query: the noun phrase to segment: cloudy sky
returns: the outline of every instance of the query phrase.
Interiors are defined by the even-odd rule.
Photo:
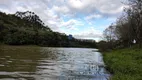
[[[0,11],[8,13],[14,13],[17,11],[32,11],[39,15],[42,20],[43,20],[45,24],[49,26],[53,31],[57,31],[62,33],[66,33],[67,35],[72,34],[74,37],[84,39],[94,39],[97,41],[101,39],[103,30],[107,27],[113,22],[115,22],[117,17],[122,13],[122,12],[125,5],[121,3],[125,1],[123,0],[0,0]]]

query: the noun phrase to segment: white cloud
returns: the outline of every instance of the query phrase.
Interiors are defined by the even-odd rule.
[[[69,12],[69,11],[68,7],[64,6],[59,6],[61,7],[57,6],[53,6],[53,8],[52,9],[58,13],[60,13],[64,14]]]
[[[125,6],[122,6],[116,7],[115,11],[114,9],[110,9],[107,7],[113,7],[114,6],[114,4],[109,4],[112,5],[113,5],[113,6],[104,6],[100,8],[100,10],[102,13],[113,14],[117,14],[122,12],[123,11],[123,7]]]
[[[71,10],[71,11],[75,12],[79,12],[83,14],[90,13],[99,12],[103,14],[117,14],[121,12],[122,12],[123,9],[121,8],[124,6],[121,2],[123,1],[119,0],[112,0],[114,1],[110,0],[67,0],[67,4],[69,5],[67,5]]]
[[[80,26],[78,25],[83,25],[83,23],[74,19],[70,19],[70,20],[66,22],[62,22],[60,26],[63,27],[64,27],[77,26],[77,25]]]
[[[80,8],[80,10],[84,8],[89,4],[86,3],[89,3],[87,2],[91,0],[86,1],[88,0],[68,0],[68,4],[71,8],[78,9],[79,10]]]
[[[103,16],[99,14],[92,14],[94,15],[90,15],[84,18],[87,20],[96,19],[97,18],[101,18]]]
[[[62,32],[69,33],[64,30],[62,30],[62,28],[66,28],[70,30],[78,30],[78,26],[82,26],[84,25],[83,21],[78,19],[79,16],[80,18],[80,15],[84,15],[82,19],[85,19],[86,21],[91,20],[87,23],[91,25],[92,25],[93,19],[97,19],[102,18],[105,16],[108,16],[110,20],[113,19],[113,21],[116,17],[118,15],[122,12],[123,8],[124,5],[122,4],[120,0],[53,0],[55,1],[51,0],[0,0],[0,10],[5,12],[8,13],[14,13],[17,11],[25,11],[29,10],[34,12],[38,15],[39,15],[42,20],[43,20],[45,24],[49,26],[52,30]],[[93,28],[90,28],[86,30],[81,32],[81,33],[75,35],[76,37],[88,38],[98,38],[100,37],[102,32],[99,31]],[[66,21],[64,18],[64,17],[68,18]]]
[[[77,33],[73,35],[75,38],[84,39],[90,39],[101,38],[102,36],[102,32],[98,30],[93,27],[89,27],[89,28],[84,31],[83,31],[79,33]]]
[[[2,4],[10,7],[11,5],[13,8],[13,5],[18,5],[15,7],[28,7],[26,6],[30,7],[29,6],[32,8],[39,7],[42,9],[40,10],[45,10],[47,8],[51,8],[56,11],[59,12],[68,13],[69,15],[72,11],[73,13],[80,12],[84,12],[81,14],[89,13],[87,12],[93,13],[97,11],[104,13],[111,14],[116,14],[122,11],[122,7],[126,5],[123,5],[121,2],[121,0],[112,0],[114,1],[110,0],[54,0],[56,1],[48,0],[12,0],[14,1],[10,0],[0,0],[0,4]]]

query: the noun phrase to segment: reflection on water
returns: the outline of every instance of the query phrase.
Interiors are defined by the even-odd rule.
[[[102,60],[101,54],[99,52],[95,52],[95,49],[79,48],[49,48],[45,47],[41,48],[28,48],[22,47],[24,48],[14,48],[6,49],[4,48],[0,50],[0,79],[5,80],[48,80],[108,80],[110,75],[108,74],[104,68],[104,64]]]

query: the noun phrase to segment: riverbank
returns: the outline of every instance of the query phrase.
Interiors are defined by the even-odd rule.
[[[104,55],[104,61],[106,65],[106,67],[108,70],[109,71],[112,73],[112,77],[111,80],[142,80],[142,63],[141,65],[142,61],[142,49],[140,49],[136,47],[132,47],[132,48],[121,49],[108,52],[104,52],[103,57]]]

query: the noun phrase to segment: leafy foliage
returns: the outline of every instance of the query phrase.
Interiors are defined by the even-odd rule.
[[[66,34],[57,32],[53,32],[49,27],[45,25],[39,17],[33,12],[27,11],[25,12],[17,12],[14,14],[7,14],[0,12],[0,43],[2,43],[12,45],[28,45],[33,44],[43,46],[54,46],[73,47],[96,47],[95,42],[96,41],[88,40],[81,40],[73,38],[72,40],[68,39],[68,36]]]
[[[101,46],[99,45],[103,46],[99,48],[105,48],[106,50],[109,49],[121,48],[130,47],[134,45],[134,44],[138,44],[140,48],[141,46],[142,48],[142,0],[128,0],[128,3],[127,3],[129,7],[124,9],[124,13],[117,19],[116,23],[115,23],[104,30],[104,37],[107,44],[100,45],[102,44],[98,45]],[[105,47],[106,45],[112,47],[106,48]]]

